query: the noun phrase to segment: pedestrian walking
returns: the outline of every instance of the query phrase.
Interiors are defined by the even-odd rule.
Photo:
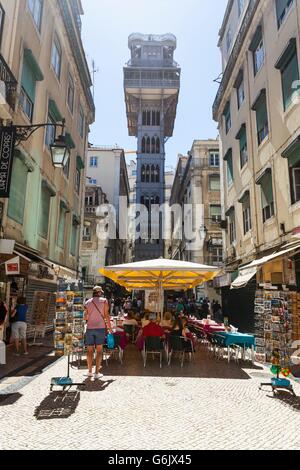
[[[28,355],[26,335],[27,331],[27,324],[26,317],[28,310],[28,306],[25,297],[18,297],[16,305],[13,309],[11,313],[11,321],[12,325],[11,330],[11,341],[15,343],[15,355],[20,356],[20,341],[23,346],[23,354]]]
[[[88,300],[85,305],[85,318],[87,322],[86,339],[88,371],[86,376],[91,377],[93,376],[93,360],[95,351],[96,349],[96,364],[94,378],[99,379],[103,377],[103,375],[100,371],[102,367],[103,349],[103,345],[105,344],[106,330],[112,333],[112,330],[110,320],[108,300],[104,296],[104,290],[99,286],[95,286],[93,290],[93,295],[92,299]]]

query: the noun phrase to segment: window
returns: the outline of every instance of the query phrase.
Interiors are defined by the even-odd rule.
[[[253,58],[254,76],[256,76],[258,72],[261,68],[263,66],[265,57],[264,46],[262,31],[262,29],[261,25],[259,25],[254,35],[250,45],[249,50],[252,52]]]
[[[94,167],[97,168],[98,166],[98,157],[90,157],[90,167]]]
[[[74,82],[72,77],[69,73],[68,85],[67,96],[67,100],[68,106],[71,112],[73,113],[74,105],[74,99],[75,91]]]
[[[42,186],[41,197],[40,207],[39,226],[39,235],[43,238],[47,240],[48,238],[49,224],[49,220],[51,201],[51,194],[49,190],[46,186]]]
[[[243,103],[245,99],[244,81],[242,81],[238,87],[237,89],[237,93],[238,109],[240,108]]]
[[[29,119],[31,121],[32,121],[33,115],[33,111],[34,105],[23,87],[21,87],[20,96],[20,105],[23,111]]]
[[[234,210],[233,212],[229,219],[229,236],[230,244],[233,244],[236,240],[236,230],[235,221],[235,217]]]
[[[288,160],[289,173],[290,181],[290,185],[291,203],[294,204],[300,200],[300,136],[283,152],[282,156]]]
[[[221,205],[210,205],[210,218],[211,218],[213,223],[216,223],[221,222],[222,218],[221,211]]]
[[[220,191],[220,177],[217,175],[213,175],[209,177],[209,189],[212,191]]]
[[[60,43],[58,38],[55,34],[52,46],[51,63],[54,71],[58,79],[60,79],[61,72],[62,58],[62,51]]]
[[[241,169],[247,164],[248,160],[247,140],[246,127],[244,123],[241,128],[237,136],[238,141],[239,139],[240,155],[240,167]]]
[[[224,110],[223,115],[224,115],[225,127],[226,134],[228,134],[229,131],[231,127],[231,117],[230,102],[227,102],[227,103]]]
[[[230,148],[227,152],[224,158],[224,159],[227,163],[227,185],[229,188],[232,184],[234,179],[233,168],[232,149]]]
[[[242,205],[243,217],[243,223],[244,235],[245,235],[250,231],[252,227],[251,222],[251,216],[250,199],[250,195],[249,191],[246,191],[243,196],[239,201]]]
[[[79,169],[76,169],[75,178],[75,190],[78,195],[80,193],[81,177],[81,173]]]
[[[245,0],[237,0],[238,6],[238,17],[240,18],[241,15],[244,9],[245,4]]]
[[[18,153],[14,155],[13,163],[11,184],[9,200],[8,201],[8,217],[20,224],[23,224],[24,213],[26,197],[27,181],[28,173],[28,169],[25,165],[22,159],[18,157]]]
[[[226,35],[226,45],[227,53],[229,52],[232,42],[232,35],[231,28],[229,28]]]
[[[63,173],[64,175],[67,179],[69,178],[70,162],[70,158],[69,158],[66,164],[63,169]]]
[[[260,145],[268,135],[269,133],[268,117],[266,99],[266,91],[262,90],[258,98],[252,108],[256,113],[257,129],[258,145]]]
[[[71,240],[70,251],[71,255],[75,256],[76,254],[77,247],[78,229],[78,225],[73,222],[72,228],[71,231]]]
[[[271,170],[268,169],[260,179],[257,184],[261,186],[261,192],[262,214],[264,224],[268,219],[274,216],[274,202],[272,182],[272,175]]]
[[[54,143],[55,139],[56,130],[55,126],[56,122],[55,121],[51,116],[49,113],[47,123],[49,124],[53,124],[53,126],[48,126],[46,127],[45,136],[45,144],[49,149],[50,147],[50,145]]]
[[[214,153],[210,152],[209,157],[209,163],[210,167],[220,167],[220,162],[219,153]]]
[[[210,249],[211,253],[211,261],[213,265],[217,265],[223,262],[223,249],[218,247],[214,247]]]
[[[83,241],[91,241],[91,231],[90,227],[85,226],[83,230]]]
[[[97,185],[97,179],[90,178],[92,179],[89,180],[91,185]]]
[[[66,209],[63,203],[61,203],[60,206],[59,222],[58,229],[58,236],[57,243],[60,248],[64,248],[65,238],[66,215]]]
[[[275,66],[277,69],[281,71],[283,99],[284,111],[292,104],[294,99],[299,93],[299,71],[297,53],[296,43],[296,39],[292,38],[289,42],[288,45],[278,61]]]
[[[34,20],[36,26],[39,31],[41,31],[42,16],[43,10],[43,0],[29,0],[28,3],[29,9],[31,13]]]
[[[293,3],[293,0],[276,0],[276,8],[277,20],[278,30],[284,21],[288,12],[290,9]]]
[[[4,24],[5,12],[2,6],[0,4],[0,47],[1,47],[3,31],[4,29]]]
[[[84,113],[83,109],[81,105],[79,105],[78,125],[78,130],[79,134],[81,137],[82,139],[84,136],[84,121],[85,123]]]

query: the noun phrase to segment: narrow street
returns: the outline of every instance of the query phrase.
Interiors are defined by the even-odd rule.
[[[259,365],[250,366],[248,362],[241,365],[211,358],[203,346],[197,354],[195,363],[185,363],[183,370],[175,358],[170,368],[165,363],[160,371],[157,358],[153,361],[150,356],[145,370],[140,355],[134,346],[129,346],[126,351],[124,366],[119,365],[115,358],[110,359],[108,368],[104,365],[104,379],[96,382],[83,378],[84,370],[71,370],[73,381],[85,381],[86,386],[79,391],[75,389],[62,399],[62,392],[50,392],[51,377],[65,375],[67,366],[66,358],[61,359],[22,388],[18,389],[18,383],[2,390],[0,398],[0,414],[1,428],[6,430],[1,439],[0,449],[97,449],[118,450],[159,449],[163,450],[224,449],[296,449],[300,447],[300,398],[294,399],[283,393],[279,398],[273,398],[271,391],[259,391],[260,382],[270,381],[270,371]],[[300,395],[300,385],[296,384],[295,391]]]

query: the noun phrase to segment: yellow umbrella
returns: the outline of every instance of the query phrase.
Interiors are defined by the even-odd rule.
[[[163,290],[188,290],[213,279],[220,273],[220,268],[189,262],[165,259],[161,259],[144,261],[133,263],[106,267],[99,270],[101,274],[119,284],[129,290],[158,290],[160,299],[161,313],[163,308]]]

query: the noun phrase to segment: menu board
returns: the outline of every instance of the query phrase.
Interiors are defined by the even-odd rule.
[[[68,291],[66,292],[57,293],[56,304],[56,313],[55,324],[54,343],[56,356],[61,356],[68,355],[72,353],[78,353],[83,352],[84,346],[84,316],[83,293]]]

